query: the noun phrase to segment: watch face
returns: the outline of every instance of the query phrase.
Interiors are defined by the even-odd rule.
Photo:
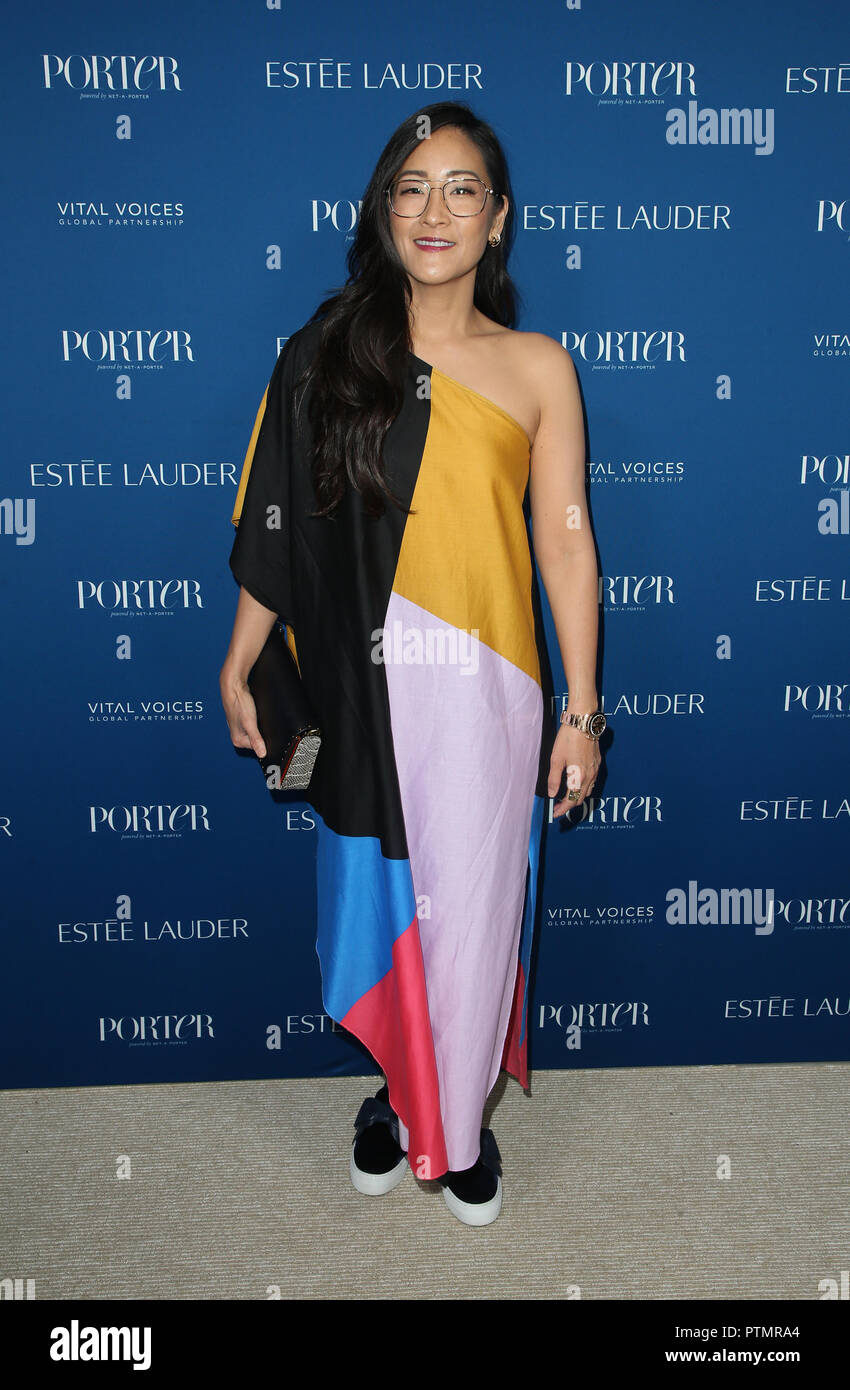
[[[595,713],[592,717],[589,724],[589,731],[593,737],[598,738],[606,728],[607,722],[605,715],[601,713]]]

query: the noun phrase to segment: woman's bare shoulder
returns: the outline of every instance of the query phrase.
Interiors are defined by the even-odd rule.
[[[510,337],[512,350],[517,354],[517,365],[527,365],[530,370],[542,369],[548,372],[565,371],[573,365],[569,352],[555,339],[546,334],[538,332],[512,330]]]
[[[543,333],[514,331],[512,335],[510,350],[514,355],[514,373],[517,380],[522,382],[527,393],[536,403],[539,424],[558,415],[568,402],[572,409],[578,394],[577,371],[569,352],[555,339]]]

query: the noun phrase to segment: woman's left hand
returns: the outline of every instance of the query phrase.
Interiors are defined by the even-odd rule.
[[[598,740],[590,738],[579,730],[566,725],[561,725],[556,737],[551,757],[547,789],[550,797],[556,796],[565,770],[567,775],[567,795],[553,806],[553,818],[563,815],[574,807],[580,805],[593,788],[601,761]]]

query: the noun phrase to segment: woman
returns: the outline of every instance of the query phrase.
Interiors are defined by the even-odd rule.
[[[260,406],[237,496],[231,568],[242,589],[220,686],[233,745],[266,754],[246,677],[279,615],[324,736],[306,797],[317,812],[317,944],[326,1012],[366,1044],[387,1080],[358,1112],[349,1171],[359,1192],[386,1193],[412,1168],[418,1178],[439,1180],[449,1209],[468,1225],[494,1221],[502,1201],[500,1156],[491,1130],[481,1128],[484,1103],[503,1066],[527,1086],[527,986],[545,798],[557,796],[565,773],[569,791],[553,808],[556,818],[585,799],[599,769],[596,664],[598,572],[585,499],[584,432],[574,366],[564,348],[543,334],[514,332],[514,292],[505,267],[514,209],[505,158],[494,132],[462,103],[438,103],[412,114],[389,139],[366,190],[346,281],[284,345]],[[564,658],[571,721],[549,736],[551,684],[524,507],[528,489],[536,552]]]

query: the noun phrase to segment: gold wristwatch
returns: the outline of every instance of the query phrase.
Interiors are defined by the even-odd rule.
[[[605,714],[600,710],[580,715],[563,710],[559,724],[574,727],[580,730],[588,737],[597,741],[608,725]]]

